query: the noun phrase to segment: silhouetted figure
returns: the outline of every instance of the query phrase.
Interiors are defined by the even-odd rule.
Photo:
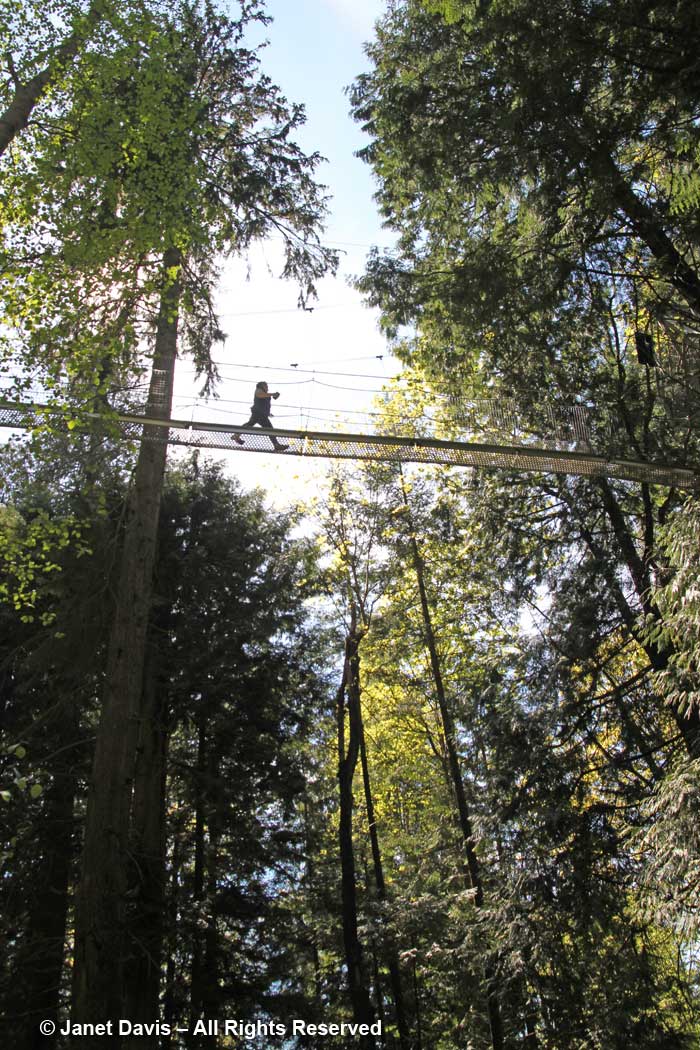
[[[250,427],[258,425],[267,430],[274,430],[273,424],[270,419],[271,411],[271,399],[279,398],[279,392],[269,392],[267,382],[261,381],[256,384],[253,406],[252,404],[250,419],[241,426]],[[281,442],[272,434],[271,439],[275,451],[284,451],[290,447]],[[238,435],[234,433],[234,438],[239,445],[243,445],[245,441]]]

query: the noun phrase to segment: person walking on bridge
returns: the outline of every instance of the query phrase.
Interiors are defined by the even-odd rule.
[[[274,430],[273,424],[270,419],[271,411],[271,399],[276,399],[280,396],[279,392],[269,392],[267,382],[261,381],[256,384],[254,399],[249,420],[241,426],[250,427],[258,425],[267,430]],[[284,451],[290,447],[281,442],[273,435],[269,435],[275,451]],[[234,438],[239,445],[244,445],[243,439],[238,434],[234,434]]]

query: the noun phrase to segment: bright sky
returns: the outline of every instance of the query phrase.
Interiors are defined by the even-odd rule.
[[[346,88],[367,65],[362,44],[372,37],[373,23],[385,10],[384,0],[267,0],[266,9],[274,20],[264,33],[270,44],[262,54],[262,67],[290,101],[304,103],[308,121],[296,139],[308,153],[317,151],[327,158],[317,174],[332,198],[324,241],[342,253],[338,277],[322,281],[313,313],[297,310],[297,286],[279,279],[280,244],[272,241],[253,252],[249,260],[228,266],[221,284],[220,305],[222,326],[229,339],[216,353],[222,376],[218,401],[194,405],[197,387],[185,361],[179,367],[173,416],[243,423],[247,419],[256,381],[264,379],[282,395],[272,406],[276,425],[320,430],[338,428],[337,414],[348,415],[359,424],[384,380],[400,371],[378,329],[376,312],[364,307],[358,294],[348,286],[349,277],[361,273],[371,244],[391,244],[390,236],[381,228],[372,196],[375,189],[369,168],[353,154],[367,141],[349,115]],[[295,456],[217,452],[246,487],[258,484],[269,490],[271,501],[281,506],[307,492],[328,466],[321,461],[305,461]],[[354,375],[335,377],[321,372],[346,372]]]

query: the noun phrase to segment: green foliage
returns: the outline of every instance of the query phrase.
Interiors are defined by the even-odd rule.
[[[690,943],[696,938],[698,929],[697,886],[700,851],[694,820],[698,791],[698,762],[697,758],[692,763],[680,760],[671,765],[644,803],[643,810],[644,821],[635,830],[632,840],[643,861],[642,895],[641,904],[643,913],[661,926],[669,925]],[[648,625],[649,638],[672,649],[668,667],[656,675],[659,690],[668,703],[685,712],[696,710],[698,703],[698,671],[700,656],[700,614],[697,555],[700,527],[697,500],[690,498],[665,531],[662,541],[669,565],[655,596],[663,617],[659,623]]]
[[[314,591],[312,549],[306,541],[290,539],[293,518],[266,510],[261,491],[245,494],[214,465],[194,459],[170,473],[163,508],[154,612],[156,661],[161,669],[158,689],[165,707],[157,721],[168,723],[168,835],[171,846],[172,901],[179,922],[168,931],[178,986],[192,979],[193,958],[206,947],[210,980],[217,982],[222,1003],[234,1000],[243,1017],[262,1008],[277,1019],[295,1015],[304,996],[298,974],[304,964],[295,951],[295,939],[301,937],[300,919],[289,905],[302,864],[303,829],[300,802],[305,787],[304,748],[321,695],[316,663],[323,658],[322,649],[303,624],[303,603]],[[208,847],[202,856],[193,830],[196,824],[205,829]]]
[[[109,431],[110,412],[119,407],[138,408],[131,393],[144,373],[164,283],[177,275],[162,272],[163,254],[172,247],[180,251],[179,353],[190,354],[209,389],[216,383],[211,346],[223,337],[213,305],[221,258],[245,252],[252,242],[274,232],[284,240],[284,275],[298,281],[301,302],[314,294],[315,281],[335,265],[335,256],[320,245],[319,230],[326,203],[313,175],[320,158],[304,154],[292,138],[304,119],[303,107],[290,104],[260,70],[258,54],[244,45],[245,31],[265,19],[260,3],[240,3],[230,14],[209,3],[165,5],[157,3],[104,4],[73,58],[54,78],[29,127],[16,138],[2,161],[0,189],[0,300],[5,320],[0,357],[17,395],[36,391],[64,409],[65,428],[98,436],[92,412],[101,414],[100,432]],[[64,522],[29,515],[22,530],[7,527],[6,566],[17,580],[4,591],[31,610],[42,584],[37,574],[56,571],[48,552],[79,541],[88,524],[71,518]],[[42,38],[44,47],[31,51],[13,37],[17,75],[28,76],[58,42],[55,21],[80,19],[80,5],[58,5],[56,11],[35,11],[31,39]],[[20,29],[26,16],[14,13],[11,25]],[[48,556],[37,562],[35,548]]]
[[[16,767],[9,772],[15,791],[22,793],[27,792],[29,798],[33,800],[38,799],[42,794],[44,789],[41,783],[36,779],[32,782]],[[27,756],[27,750],[22,744],[15,744],[7,748],[8,757],[21,763]],[[13,790],[5,787],[0,793],[0,799],[5,802],[10,802],[13,797]]]
[[[67,562],[84,560],[89,565],[95,539],[103,528],[122,473],[129,466],[128,452],[112,444],[109,433],[87,435],[79,427],[53,433],[47,428],[37,431],[28,443],[10,441],[3,446],[0,456],[4,480],[4,500],[0,507],[0,604],[14,608],[27,624],[34,623],[61,629],[56,612],[68,582],[60,579]]]
[[[628,632],[609,580],[622,571],[614,535],[599,517],[595,487],[583,482],[538,483],[486,474],[472,479],[448,470],[431,480],[412,470],[402,494],[394,468],[369,470],[365,500],[347,477],[334,502],[352,506],[353,536],[373,537],[369,562],[362,561],[361,580],[383,580],[362,645],[362,702],[378,833],[389,902],[378,909],[369,872],[360,887],[363,937],[370,945],[390,932],[399,949],[413,1020],[427,1045],[450,1046],[467,1037],[478,1047],[490,1045],[479,1012],[478,966],[489,946],[496,970],[507,1046],[519,1046],[526,1028],[548,1047],[692,1046],[697,1036],[697,1011],[691,975],[678,954],[681,942],[660,911],[640,910],[650,875],[627,837],[630,820],[648,832],[653,824],[645,800],[676,748],[672,720],[659,700],[644,652]],[[430,667],[408,536],[418,535],[434,629],[448,697],[456,719],[459,753],[484,883],[484,908],[477,912],[462,880],[462,854],[447,770],[447,756]],[[356,786],[356,858],[371,862],[360,779]],[[386,410],[389,430],[419,406],[420,398],[403,395]],[[618,491],[630,529],[641,510],[634,494]],[[654,876],[657,886],[671,872],[667,865]],[[684,825],[678,824],[675,841],[680,849]],[[339,596],[348,585],[338,577]],[[589,550],[583,537],[593,529]]]
[[[413,325],[416,337],[398,344],[399,353],[442,393],[515,399],[529,431],[547,437],[541,406],[585,406],[595,410],[595,447],[618,454],[661,452],[675,462],[684,460],[686,439],[696,448],[693,400],[685,363],[694,359],[697,338],[690,320],[700,284],[690,261],[697,242],[697,220],[691,202],[696,143],[686,138],[686,123],[696,126],[697,96],[689,87],[694,60],[687,42],[698,37],[697,15],[674,4],[631,14],[626,6],[612,1],[591,13],[587,4],[494,3],[488,5],[423,3],[407,0],[389,11],[370,50],[373,70],[357,79],[352,95],[353,111],[372,139],[363,154],[379,180],[378,200],[387,224],[400,235],[396,252],[371,255],[360,285],[371,303],[380,306],[386,331],[395,336]],[[636,358],[633,332],[652,328],[664,373],[655,390]],[[683,207],[687,223],[678,223],[674,208]]]
[[[295,911],[304,847],[302,800],[313,759],[305,763],[325,687],[326,644],[306,625],[305,602],[317,592],[313,544],[290,535],[298,523],[293,515],[270,512],[260,491],[245,494],[214,465],[194,457],[169,473],[161,519],[147,686],[159,699],[141,743],[145,749],[151,732],[162,735],[167,762],[161,786],[168,794],[149,803],[162,810],[165,851],[157,860],[168,877],[167,913],[174,917],[166,930],[172,979],[166,991],[185,1011],[198,1002],[194,959],[205,950],[223,1009],[243,1016],[260,1009],[284,1020],[313,1010],[302,916]],[[40,992],[30,985],[37,961],[60,982],[63,930],[59,917],[77,880],[77,850],[105,659],[105,638],[111,609],[110,580],[122,510],[109,497],[110,514],[92,525],[92,554],[78,559],[69,546],[60,551],[62,572],[54,603],[55,623],[50,627],[26,623],[11,607],[3,606],[0,687],[7,747],[0,756],[1,785],[11,796],[1,815],[3,932],[14,931],[0,974],[3,1014],[13,1033],[21,1031],[28,1011],[41,1010]],[[137,966],[151,912],[139,908],[155,858],[133,837],[128,923],[139,921],[130,961]],[[17,470],[13,488],[19,506],[43,483],[45,504],[57,508],[81,499],[66,482],[51,494],[46,472],[22,482]],[[39,921],[48,922],[45,906],[59,919],[56,945]],[[207,837],[203,854],[197,828]],[[68,880],[59,886],[59,868]],[[136,779],[149,773],[139,766]]]
[[[351,627],[361,634],[361,698],[374,809],[371,819],[358,769],[354,790],[354,852],[359,931],[374,997],[393,1039],[389,946],[395,946],[413,1034],[424,1048],[491,1047],[483,996],[485,964],[498,995],[506,1050],[536,1045],[552,1050],[685,1050],[698,1043],[697,999],[690,939],[697,935],[697,761],[682,757],[681,717],[698,706],[697,508],[674,494],[608,482],[451,472],[399,474],[394,465],[333,477],[320,519],[325,536],[319,544],[293,538],[299,519],[270,512],[261,493],[243,494],[217,467],[193,457],[170,473],[163,503],[140,715],[126,902],[129,980],[138,981],[166,945],[159,989],[171,1017],[214,1016],[350,1016],[344,985],[336,800],[339,642]],[[108,418],[99,434],[82,412],[129,403],[121,388],[141,375],[164,286],[182,285],[182,348],[213,383],[210,349],[219,329],[212,303],[220,258],[275,230],[286,238],[286,269],[307,296],[333,261],[317,241],[324,200],[312,177],[317,163],[292,143],[304,113],[278,95],[243,42],[246,26],[265,17],[256,2],[227,17],[214,5],[109,4],[3,161],[3,296],[7,361],[66,405],[65,430],[43,430],[26,462],[7,454],[6,499],[0,511],[1,693],[8,735],[3,753],[4,915],[9,948],[0,980],[15,1026],[41,1001],[32,980],[37,957],[59,989],[66,913],[50,928],[48,902],[65,908],[77,875],[77,841],[96,719],[129,459],[113,454]],[[434,409],[425,387],[442,395],[440,426],[459,434],[461,398],[516,400],[521,434],[538,443],[548,436],[547,399],[596,407],[592,438],[616,453],[692,462],[698,447],[686,276],[669,268],[666,243],[689,265],[697,239],[695,14],[670,2],[651,9],[601,5],[409,0],[392,5],[370,50],[375,69],[357,82],[352,106],[373,137],[365,154],[380,178],[380,205],[401,240],[394,257],[373,256],[362,284],[411,367],[385,412],[386,433],[415,432]],[[33,28],[12,50],[24,78],[41,67],[86,7],[15,8],[6,4],[10,29]],[[441,669],[484,895],[469,889],[433,656]],[[650,329],[660,356],[684,365],[672,381],[635,360],[634,333]],[[386,889],[380,894],[369,820],[378,835]],[[181,251],[182,268],[162,274],[163,252]],[[680,429],[669,426],[668,406],[689,417]],[[635,216],[625,185],[648,210]]]
[[[640,912],[661,928],[671,928],[681,940],[692,947],[700,927],[697,888],[700,871],[700,847],[695,816],[700,788],[698,761],[679,763],[668,771],[667,775],[645,802],[643,809],[644,823],[636,832],[632,840],[644,865],[641,882]]]
[[[33,622],[40,592],[44,587],[48,577],[61,569],[55,558],[57,553],[71,544],[85,553],[86,549],[82,544],[82,525],[76,518],[52,521],[44,511],[38,512],[27,522],[16,509],[11,507],[0,507],[0,601],[11,603],[21,614],[25,622]],[[39,612],[40,622],[45,626],[53,622],[55,615],[51,610]]]
[[[22,137],[12,164],[4,172],[1,205],[7,218],[4,296],[6,315],[16,327],[14,362],[26,355],[52,388],[70,379],[72,395],[106,393],[117,387],[124,370],[133,371],[160,292],[162,254],[171,245],[186,254],[181,308],[183,349],[189,348],[201,373],[214,378],[209,353],[212,341],[221,336],[212,305],[218,255],[244,252],[251,242],[273,231],[283,236],[285,247],[284,275],[299,281],[302,299],[312,295],[315,280],[334,265],[334,256],[321,247],[317,233],[325,203],[312,177],[319,158],[306,156],[291,139],[303,119],[303,109],[291,105],[260,72],[258,55],[244,46],[243,35],[250,24],[264,19],[259,3],[241,5],[238,17],[226,15],[207,3],[162,8],[161,4],[112,7],[70,69],[48,128],[40,124],[28,139]],[[100,376],[105,389],[94,390],[94,376]]]
[[[650,625],[650,638],[673,649],[669,668],[658,675],[659,684],[668,701],[686,712],[697,707],[699,700],[697,683],[700,670],[700,583],[698,575],[697,552],[700,535],[700,516],[697,499],[690,498],[665,531],[662,539],[663,549],[668,561],[666,575],[655,596],[664,619],[657,625]]]
[[[454,401],[488,397],[506,413],[516,404],[518,432],[539,443],[554,440],[550,409],[573,404],[590,408],[593,448],[692,463],[697,459],[697,385],[695,381],[697,284],[696,146],[697,94],[691,86],[698,16],[673,4],[648,9],[613,2],[591,9],[589,4],[406,2],[391,7],[369,52],[375,67],[357,80],[352,97],[354,113],[372,138],[364,153],[380,182],[378,198],[387,224],[400,235],[396,252],[371,256],[360,285],[394,337],[414,329],[397,347],[417,379]],[[451,545],[451,556],[469,552],[460,572],[470,579],[488,566],[491,595],[475,597],[481,623],[466,636],[483,639],[492,624],[509,623],[511,636],[475,658],[493,669],[493,680],[471,694],[463,733],[476,744],[479,826],[497,845],[498,862],[491,870],[499,902],[492,917],[502,946],[501,964],[533,1007],[532,1036],[549,1045],[682,1045],[696,1037],[695,1007],[670,993],[677,976],[659,889],[672,867],[634,856],[625,840],[628,819],[646,844],[663,849],[664,835],[680,868],[678,914],[693,878],[694,844],[681,856],[684,820],[669,807],[675,778],[663,779],[687,712],[695,710],[694,632],[680,607],[694,577],[681,568],[676,603],[670,554],[658,542],[659,528],[676,517],[680,498],[625,486],[481,474],[470,485],[450,484],[471,517]],[[659,367],[655,375],[635,358],[634,333],[652,330]],[[617,959],[615,994],[605,991],[611,955]],[[686,566],[698,539],[687,525]],[[470,432],[456,403],[452,426]],[[628,936],[641,954],[621,949]]]

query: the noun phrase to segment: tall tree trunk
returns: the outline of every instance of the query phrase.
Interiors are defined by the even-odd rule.
[[[6,1005],[6,1019],[12,1030],[12,1046],[18,1050],[51,1050],[56,1044],[56,1035],[42,1035],[38,1024],[45,1019],[59,1023],[58,1015],[63,963],[71,870],[74,858],[74,803],[77,778],[75,768],[66,761],[67,749],[75,746],[79,734],[75,719],[71,717],[61,729],[55,743],[56,752],[62,752],[45,795],[41,816],[35,830],[41,862],[32,889],[32,906],[26,931],[13,970],[11,994]]]
[[[386,1014],[384,1004],[384,993],[382,983],[380,968],[379,954],[376,942],[373,942],[371,946],[372,969],[374,992],[374,997],[376,1004],[376,1013],[377,1017],[381,1023],[381,1030],[385,1033],[386,1023]]]
[[[219,983],[219,944],[215,914],[220,882],[219,859],[219,846],[221,834],[221,809],[216,793],[217,773],[221,756],[214,733],[207,733],[204,710],[200,716],[197,768],[198,780],[196,795],[195,837],[194,903],[198,911],[192,962],[190,1002],[190,1026],[189,1045],[198,1048],[217,1045],[218,1039],[215,1034],[194,1034],[193,1030],[197,1021],[221,1017],[223,1011]]]
[[[166,911],[165,933],[167,939],[165,985],[163,1000],[163,1021],[170,1027],[170,1034],[161,1036],[161,1050],[170,1050],[174,1040],[174,1030],[178,1021],[185,1013],[179,1002],[176,987],[178,975],[176,969],[176,954],[179,943],[178,927],[181,869],[183,853],[182,842],[185,837],[183,829],[175,826],[172,832],[173,843],[168,898],[165,905]]]
[[[130,847],[134,863],[130,891],[127,953],[130,960],[125,973],[125,1017],[136,1022],[152,1023],[160,1018],[159,999],[161,981],[164,901],[165,895],[165,800],[167,733],[165,723],[167,715],[167,694],[161,671],[157,642],[152,637],[149,645],[144,678],[144,689],[137,750]],[[124,1039],[124,1045],[144,1045],[142,1037],[133,1037]],[[160,631],[163,625],[159,624],[155,629]]]
[[[338,772],[340,803],[339,836],[341,867],[341,893],[343,937],[349,989],[355,1023],[371,1025],[375,1021],[374,1012],[363,972],[362,955],[357,926],[357,905],[354,852],[352,836],[353,804],[353,779],[360,747],[358,651],[361,637],[354,614],[352,624],[346,639],[344,672],[337,697],[338,746],[339,758]],[[376,1043],[373,1035],[360,1036],[360,1046],[365,1050],[375,1050]],[[347,694],[348,728],[347,749],[345,743],[345,700]]]
[[[125,910],[128,881],[128,838],[137,738],[159,514],[167,450],[167,428],[145,425],[128,506],[115,612],[110,635],[101,716],[98,730],[86,820],[81,879],[77,896],[72,1020],[79,1023],[113,1022],[122,1015],[124,1002]],[[178,272],[182,260],[178,249],[167,249],[163,261],[163,284],[147,413],[153,418],[170,417],[176,351],[180,284],[169,275]],[[102,1044],[100,1036],[80,1038],[80,1050],[97,1050]]]
[[[207,921],[204,939],[204,976],[202,1002],[202,1017],[207,1018],[221,1017],[224,1012],[220,982],[221,970],[219,936],[216,923],[216,915],[220,886],[221,873],[219,863],[219,855],[222,830],[221,807],[218,798],[210,793],[208,797],[208,838],[206,856],[206,877],[205,896],[207,908]],[[208,783],[214,785],[221,756],[218,748],[213,748],[210,755]],[[213,1035],[202,1038],[201,1046],[218,1046],[218,1038]]]
[[[205,781],[207,766],[207,738],[203,715],[200,710],[199,719],[195,791],[194,860],[192,900],[194,908],[201,912],[204,906],[205,864]],[[194,1024],[203,1016],[204,1004],[204,950],[201,933],[201,922],[199,918],[193,925],[192,936],[192,954],[190,976],[190,994],[189,1023],[190,1033],[187,1037],[188,1046],[197,1047],[200,1043],[200,1037],[193,1035]]]
[[[700,276],[687,257],[682,254],[673,242],[664,224],[665,217],[659,209],[638,196],[625,173],[621,170],[607,147],[600,144],[598,130],[592,121],[587,121],[587,127],[583,135],[578,128],[571,127],[565,146],[574,162],[590,165],[596,179],[608,188],[611,199],[627,219],[634,233],[647,247],[657,262],[663,275],[684,299],[696,314],[700,311]]]
[[[27,126],[34,108],[54,77],[75,58],[84,40],[104,16],[104,0],[93,0],[88,13],[81,19],[82,23],[81,27],[76,29],[59,45],[46,67],[24,84],[14,75],[15,90],[12,100],[0,118],[0,156],[4,153],[18,132]]]
[[[700,314],[700,278],[696,270],[678,250],[664,228],[660,217],[650,205],[637,196],[629,182],[609,155],[597,153],[596,158],[597,168],[609,182],[614,201],[627,217],[635,233],[647,246],[659,264],[663,274],[686,301],[696,315]]]
[[[465,856],[465,875],[468,886],[474,891],[474,904],[479,910],[484,904],[483,888],[472,825],[457,750],[455,724],[445,690],[424,577],[424,567],[409,514],[409,538],[414,568],[418,585],[426,645],[428,650],[447,754],[448,766]],[[486,1001],[492,1050],[504,1050],[503,1029],[495,979],[491,965],[487,963],[484,969],[486,980]],[[408,508],[407,494],[402,473],[400,476],[404,504]]]
[[[416,1031],[416,1050],[422,1050],[422,1018],[420,998],[420,990],[418,978],[416,958],[414,954],[413,963],[413,994],[415,1009]]]
[[[373,864],[374,877],[379,901],[384,905],[388,901],[375,815],[361,706],[359,703],[360,756]],[[389,970],[390,981],[401,1050],[410,1050],[412,1043],[406,1016],[405,1002],[397,949],[391,931],[384,931],[385,954]],[[359,649],[358,651],[358,675],[359,673]]]
[[[302,805],[304,824],[305,861],[306,873],[304,881],[309,899],[310,905],[313,909],[314,897],[315,870],[310,819],[309,815],[308,798],[304,798]],[[321,972],[321,963],[317,940],[316,929],[309,927],[309,944],[313,969],[314,993],[314,1003],[319,1016],[322,1010],[323,994]]]

